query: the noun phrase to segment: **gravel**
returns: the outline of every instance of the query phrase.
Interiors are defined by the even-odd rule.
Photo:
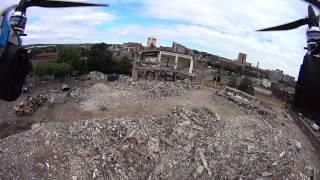
[[[186,88],[184,83],[180,82],[168,82],[146,81],[140,81],[134,82],[131,78],[123,77],[121,80],[113,83],[98,83],[87,89],[79,88],[71,93],[74,98],[75,99],[80,102],[80,106],[81,110],[86,111],[97,111],[103,107],[109,109],[112,107],[116,107],[122,104],[143,104],[144,101],[152,99],[163,98],[169,98],[176,97],[183,94]]]
[[[67,123],[60,123],[37,126],[26,134],[19,136],[12,136],[0,142],[0,177],[31,179],[46,179],[50,178],[63,179],[202,179],[220,179],[240,177],[245,178],[257,178],[267,174],[276,179],[303,179],[312,176],[312,165],[303,157],[304,149],[298,151],[295,146],[296,140],[284,138],[282,136],[270,137],[273,128],[263,128],[264,124],[258,124],[249,128],[253,133],[247,132],[245,136],[241,136],[233,129],[228,129],[228,123],[223,120],[211,109],[203,107],[190,107],[178,106],[168,114],[135,119],[95,120]],[[14,150],[10,142],[18,142]],[[250,120],[242,119],[243,124],[249,124]]]

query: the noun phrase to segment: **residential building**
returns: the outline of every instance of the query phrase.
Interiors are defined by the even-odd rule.
[[[237,61],[237,63],[245,66],[246,64],[247,54],[241,53],[239,53]]]
[[[273,81],[277,82],[281,80],[282,80],[283,75],[284,75],[282,70],[276,69],[278,70],[270,71],[269,78],[272,82]]]
[[[288,84],[289,85],[294,87],[296,83],[295,80],[295,78],[289,75],[283,75],[282,80],[283,82]]]
[[[157,45],[157,39],[153,37],[149,37],[147,43],[147,47],[150,47],[148,48],[152,47],[156,47]]]

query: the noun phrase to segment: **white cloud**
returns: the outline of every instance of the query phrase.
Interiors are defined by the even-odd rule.
[[[253,30],[276,25],[305,17],[307,10],[307,4],[300,1],[284,0],[280,1],[276,0],[261,1],[253,0],[247,0],[243,1],[235,0],[224,1],[216,0],[164,0],[160,1],[146,0],[144,2],[143,15],[171,21],[178,21],[191,26],[176,26],[172,28],[153,29],[161,37],[161,31],[165,31],[163,39],[167,37],[166,35],[171,34],[172,38],[176,38],[182,41],[194,42],[210,49],[226,50],[230,52],[230,57],[236,57],[236,53],[241,51],[249,54],[249,60],[255,63],[260,60],[260,65],[271,69],[280,68],[297,77],[304,52],[302,48],[305,43],[304,28],[288,32],[264,33],[258,33]]]
[[[28,9],[27,13],[28,21],[25,32],[29,35],[24,38],[24,43],[28,44],[31,43],[67,43],[80,41],[85,42],[90,39],[92,41],[98,41],[99,37],[93,40],[94,34],[99,33],[96,29],[97,26],[112,22],[116,19],[115,15],[106,12],[101,8],[94,8],[90,7],[80,8],[69,8],[53,9],[32,7]],[[11,1],[7,0],[1,1],[1,7],[5,7],[13,4],[18,3],[18,0]]]
[[[293,43],[288,39],[279,39],[272,43],[270,42],[264,42],[254,36],[248,35],[239,36],[220,32],[210,28],[197,25],[191,25],[177,24],[179,25],[167,26],[163,25],[148,27],[134,25],[130,25],[125,27],[111,29],[106,33],[113,34],[120,38],[134,36],[138,36],[142,40],[146,39],[147,36],[154,36],[163,41],[177,41],[186,44],[194,44],[198,47],[190,47],[193,48],[201,47],[201,51],[215,52],[223,56],[226,50],[228,58],[237,58],[237,52],[244,52],[249,53],[249,61],[255,64],[258,62],[266,68],[272,69],[279,68],[286,70],[289,74],[296,74],[299,69],[299,65],[301,58],[300,53],[304,52],[300,49],[294,50],[286,43]],[[296,32],[288,32],[287,35],[294,35]],[[282,46],[280,49],[278,45]]]
[[[158,1],[150,0],[100,0],[93,1],[112,4],[109,10],[117,15],[126,12],[118,12],[120,7],[125,7],[125,11],[130,11],[130,17],[118,17],[99,8],[81,8],[56,10],[35,8],[31,8],[28,12],[29,21],[26,32],[30,35],[25,39],[27,43],[51,43],[90,42],[113,42],[120,43],[124,41],[134,41],[145,42],[147,36],[155,36],[166,45],[173,41],[178,41],[190,47],[224,56],[226,50],[228,58],[236,58],[238,52],[244,52],[248,54],[249,61],[255,64],[259,61],[264,68],[274,69],[279,68],[292,75],[297,76],[304,53],[303,47],[305,43],[305,27],[297,30],[285,32],[263,33],[255,32],[256,29],[277,25],[305,17],[307,12],[307,5],[299,0],[269,0],[265,1],[259,0],[231,0],[227,1],[215,0],[164,0]],[[117,28],[97,29],[97,25],[111,25],[118,21]],[[141,24],[133,23],[136,17],[147,19],[148,23]],[[18,1],[16,0],[1,0],[0,5],[2,7]],[[125,24],[119,27],[123,19]],[[156,23],[152,22],[157,19]]]

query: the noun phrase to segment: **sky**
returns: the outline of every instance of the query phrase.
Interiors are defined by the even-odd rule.
[[[107,8],[67,8],[59,9],[29,8],[27,13],[28,21],[25,33],[29,35],[23,38],[24,44],[76,43],[97,43],[101,42],[110,43],[139,42],[145,45],[149,36],[155,37],[159,40],[157,46],[171,46],[173,41],[180,43],[189,48],[207,52],[232,59],[236,59],[240,51],[248,55],[247,61],[256,66],[259,61],[261,69],[281,69],[287,74],[297,77],[305,52],[304,48],[306,44],[305,33],[307,27],[302,27],[296,30],[280,32],[256,32],[255,30],[293,21],[305,17],[307,13],[307,4],[300,0],[231,0],[227,1],[215,0],[129,0],[85,0],[88,2],[107,3],[111,6]],[[19,0],[0,0],[0,9],[16,3]]]

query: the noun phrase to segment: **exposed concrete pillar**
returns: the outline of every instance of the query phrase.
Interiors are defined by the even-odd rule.
[[[138,56],[139,55],[135,54],[134,59],[132,71],[132,74],[133,80],[137,80],[138,79],[138,75],[137,64]]]
[[[189,74],[192,74],[193,72],[193,67],[194,63],[193,62],[193,58],[191,58],[190,63]]]
[[[177,54],[175,57],[175,64],[174,69],[176,70],[178,67],[178,62],[179,56]]]
[[[158,59],[159,63],[161,63],[162,55],[161,50],[158,55]]]

